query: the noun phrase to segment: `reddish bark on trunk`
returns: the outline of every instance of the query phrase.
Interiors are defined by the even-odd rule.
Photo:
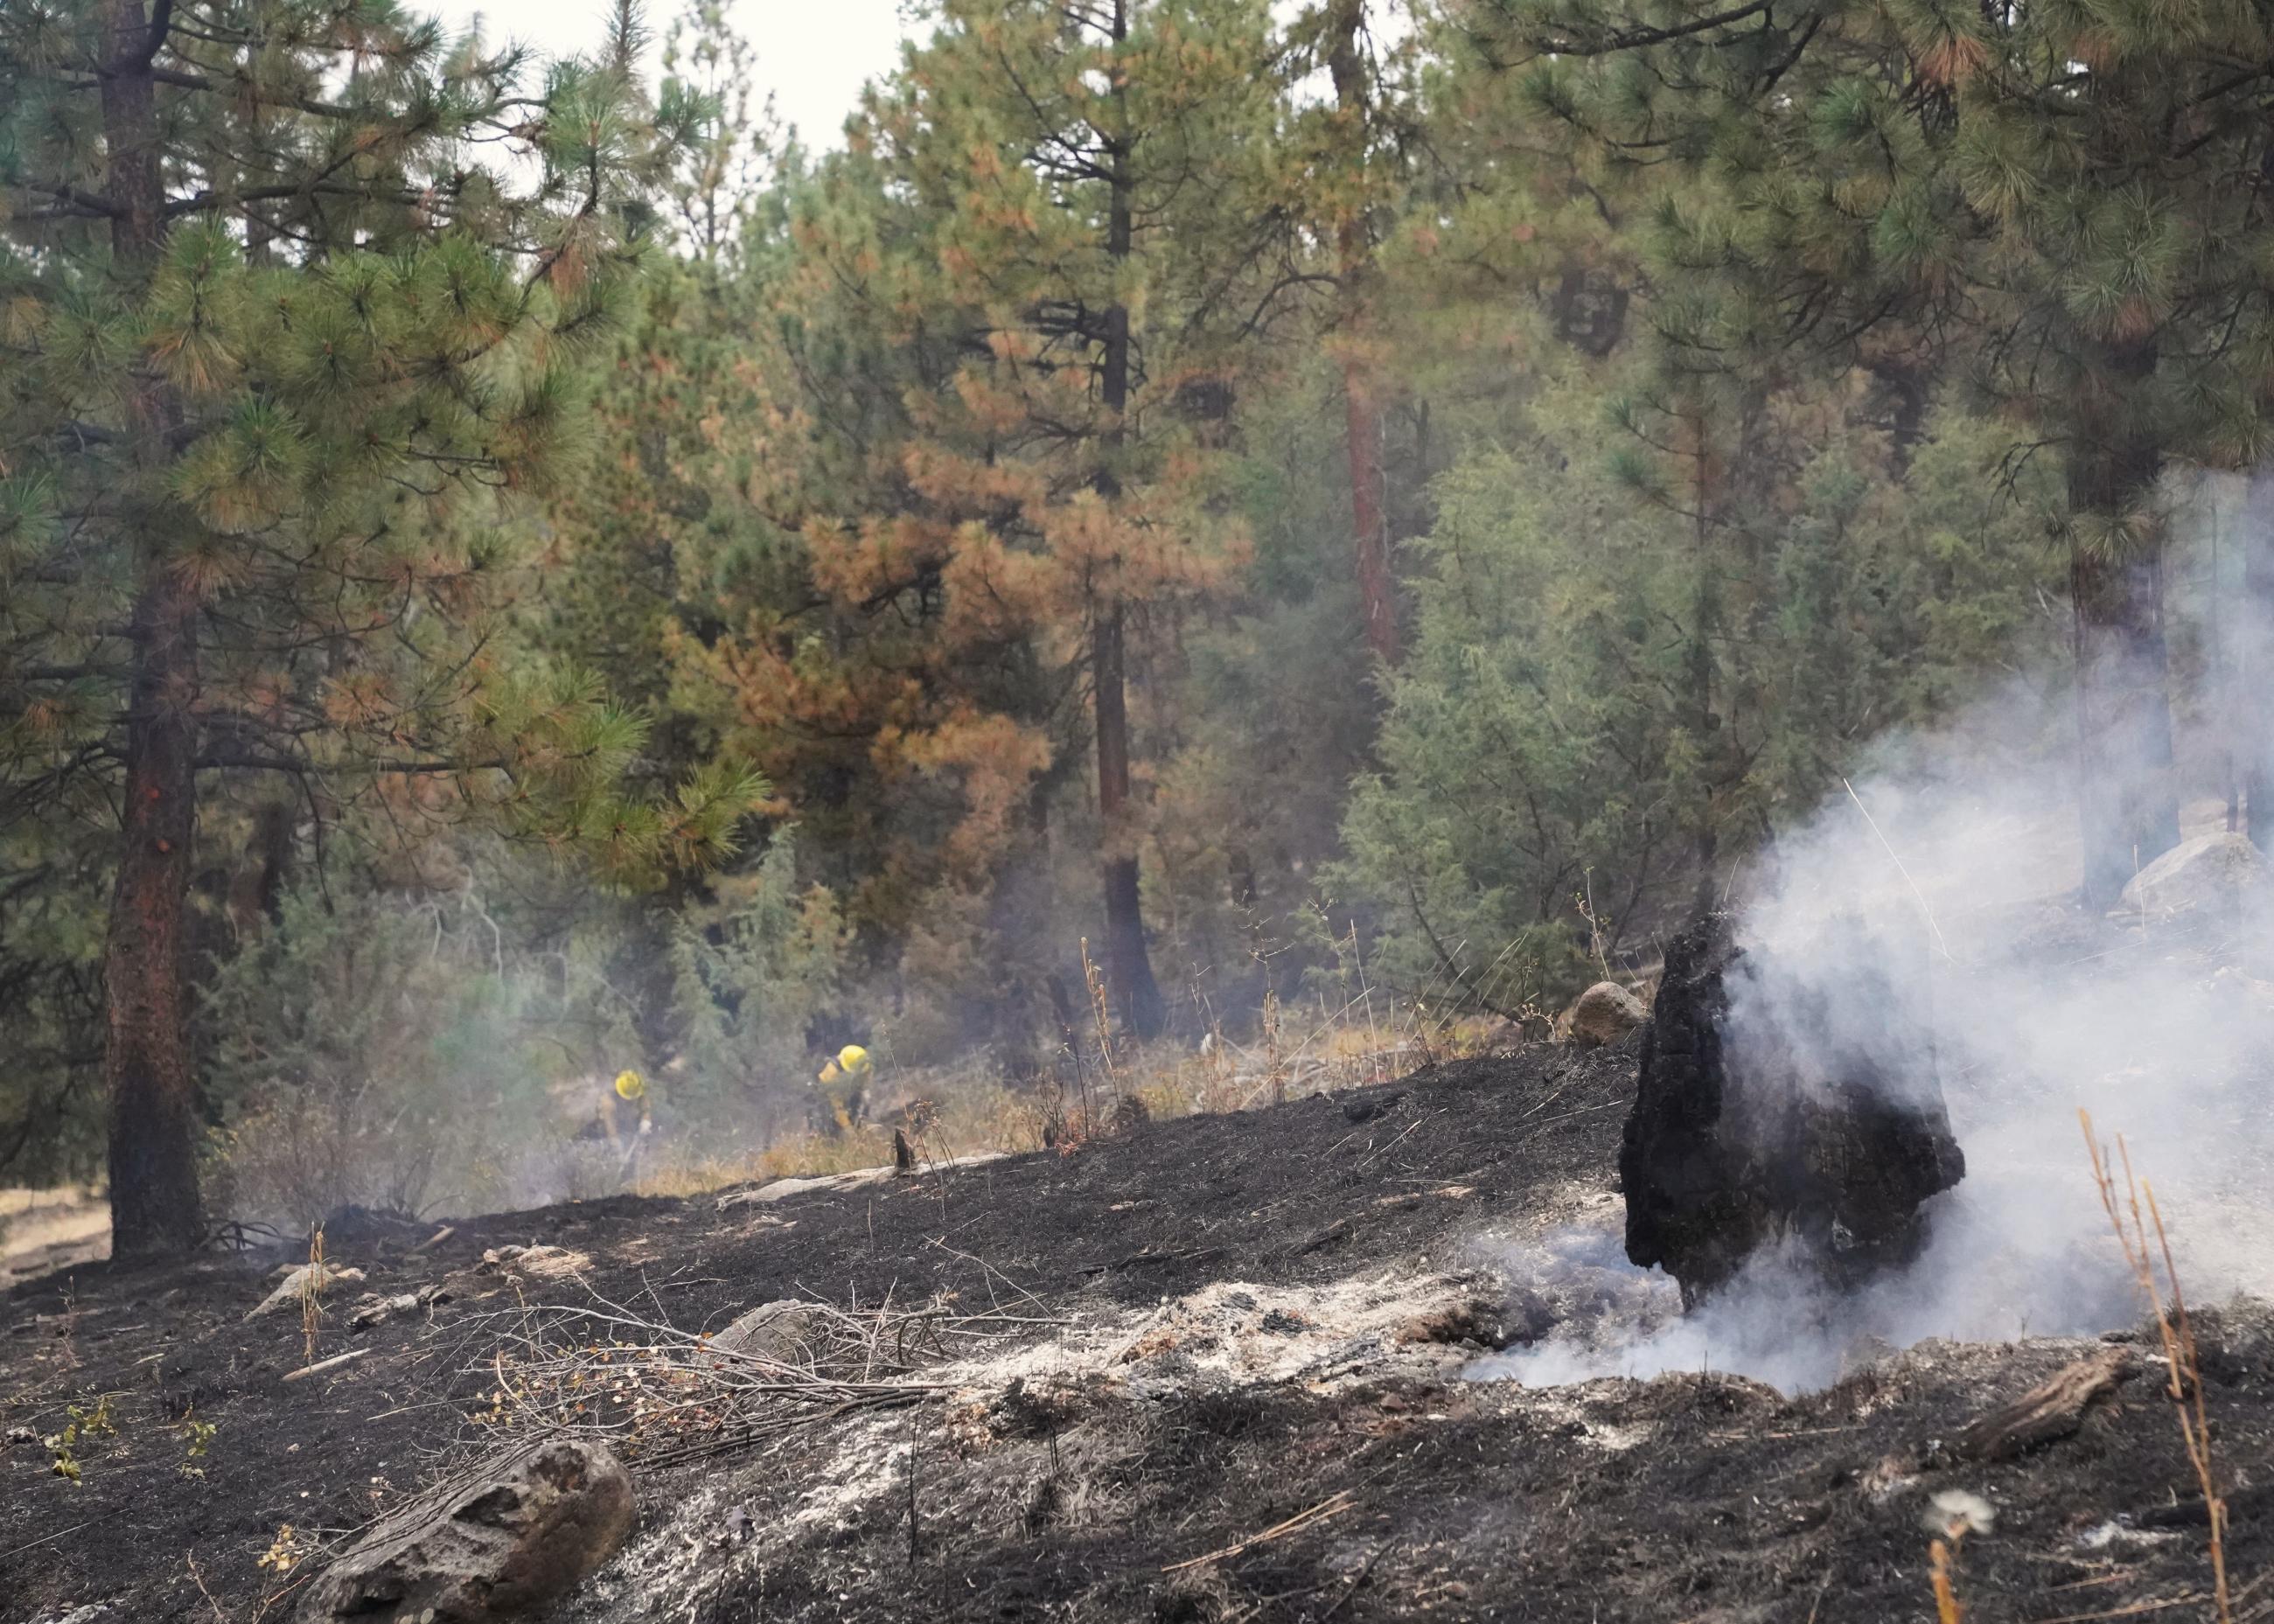
[[[184,936],[195,818],[196,595],[175,569],[163,530],[146,510],[135,538],[139,585],[132,619],[122,838],[103,959],[109,1023],[105,1057],[114,1257],[131,1257],[189,1250],[204,1238],[197,1176],[195,1090],[184,1027]],[[138,0],[108,0],[105,15],[109,61],[101,93],[116,264],[120,273],[137,282],[147,279],[162,245],[163,195],[154,96],[153,25]],[[147,471],[162,461],[175,412],[160,385],[146,382],[127,402],[136,458]]]
[[[1384,666],[1397,665],[1401,654],[1397,605],[1383,486],[1382,418],[1361,349],[1373,262],[1363,214],[1355,214],[1337,225],[1338,269],[1344,290],[1344,358],[1342,368],[1346,414],[1346,453],[1352,496],[1356,570],[1365,638],[1369,653]],[[1361,171],[1367,162],[1367,87],[1359,41],[1364,18],[1364,0],[1336,0],[1328,16],[1329,74],[1352,144],[1349,161]]]

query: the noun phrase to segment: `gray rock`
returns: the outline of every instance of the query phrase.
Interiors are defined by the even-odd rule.
[[[245,1317],[248,1320],[288,1305],[297,1305],[305,1293],[319,1295],[335,1285],[364,1282],[366,1278],[365,1270],[318,1262],[287,1267],[280,1284]]]
[[[312,1583],[298,1613],[305,1624],[352,1619],[362,1624],[484,1624],[534,1612],[563,1596],[614,1554],[632,1530],[635,1516],[630,1479],[613,1454],[598,1441],[557,1437],[508,1451],[450,1486],[401,1509],[360,1539]]]
[[[807,1364],[807,1345],[827,1315],[818,1304],[793,1299],[781,1299],[764,1304],[745,1312],[708,1340],[711,1349],[784,1365]]]
[[[1605,981],[1588,988],[1570,1008],[1570,1031],[1572,1041],[1588,1048],[1616,1043],[1648,1019],[1648,1011],[1636,996],[1615,982]]]
[[[2268,878],[2266,864],[2247,836],[2223,832],[2187,840],[2147,865],[2123,888],[2114,915],[2166,916],[2192,913],[2225,906],[2241,897],[2264,891]]]

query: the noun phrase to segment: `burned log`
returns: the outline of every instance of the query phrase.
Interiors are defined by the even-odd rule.
[[[1982,1462],[2003,1461],[2077,1432],[2087,1411],[2135,1372],[2135,1362],[2127,1349],[2106,1349],[2067,1365],[2013,1402],[1976,1419],[1960,1432],[1955,1440],[1956,1454],[1962,1459]]]
[[[1736,946],[1728,915],[1700,917],[1669,945],[1652,1025],[1645,1039],[1637,1102],[1625,1124],[1619,1166],[1627,1205],[1626,1252],[1638,1266],[1664,1267],[1692,1304],[1729,1281],[1762,1247],[1789,1241],[1829,1282],[1844,1287],[1916,1256],[1924,1237],[1920,1204],[1963,1177],[1964,1157],[1951,1132],[1934,1066],[1931,1018],[1919,1001],[1925,977],[1891,974],[1884,945],[1866,939],[1857,925],[1836,929],[1808,956],[1808,974]],[[1841,966],[1839,979],[1815,972],[1827,963]]]

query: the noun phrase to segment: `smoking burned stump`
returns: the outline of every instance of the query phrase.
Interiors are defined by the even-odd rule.
[[[1626,1252],[1638,1266],[1664,1267],[1692,1304],[1728,1282],[1758,1250],[1788,1239],[1830,1282],[1843,1287],[1916,1255],[1924,1236],[1920,1204],[1963,1177],[1964,1157],[1951,1132],[1935,1069],[1923,975],[1896,975],[1879,946],[1847,935],[1854,951],[1784,966],[1736,945],[1728,915],[1705,914],[1669,944],[1652,1026],[1645,1040],[1637,1101],[1624,1126],[1619,1167],[1627,1205]],[[1802,973],[1836,961],[1840,978]]]

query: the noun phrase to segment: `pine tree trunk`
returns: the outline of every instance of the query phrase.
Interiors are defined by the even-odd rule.
[[[1096,694],[1100,816],[1105,846],[1103,876],[1107,929],[1104,960],[1110,994],[1128,1029],[1143,1039],[1157,1035],[1163,1023],[1164,1006],[1150,966],[1142,918],[1139,858],[1128,846],[1129,753],[1125,686],[1123,610],[1118,604],[1100,611],[1093,634],[1093,663]]]
[[[184,1026],[184,935],[195,817],[196,596],[177,574],[154,520],[143,514],[138,542],[139,583],[134,608],[122,838],[103,959],[109,1027],[104,1065],[109,1097],[109,1162],[114,1257],[129,1258],[188,1250],[202,1242],[202,1211],[197,1177],[194,1086]],[[109,58],[101,93],[117,267],[130,279],[147,278],[162,242],[162,204],[149,21],[139,0],[108,0],[104,12]],[[145,384],[128,403],[133,439],[146,470],[161,460],[174,412],[159,385]]]
[[[2090,537],[2072,543],[2070,567],[2079,739],[2079,794],[2085,899],[2094,907],[2110,907],[2138,869],[2180,842],[2162,608],[2163,577],[2160,538],[2121,548],[2094,547]],[[2152,344],[2119,349],[2109,358],[2103,404],[2087,402],[2069,453],[2068,496],[2072,514],[2119,535],[2128,515],[2154,498],[2161,456],[2149,433],[2124,424],[2121,400],[2142,387],[2157,365]]]
[[[1392,567],[1383,488],[1382,419],[1361,350],[1373,261],[1364,218],[1355,212],[1337,227],[1338,269],[1344,301],[1343,383],[1345,398],[1346,446],[1354,533],[1356,569],[1366,644],[1376,661],[1388,667],[1397,664],[1401,652],[1395,578]],[[1328,19],[1329,72],[1351,147],[1345,161],[1361,169],[1367,160],[1367,105],[1365,71],[1358,39],[1364,19],[1364,0],[1334,0]]]
[[[1130,744],[1126,692],[1125,615],[1118,582],[1112,582],[1094,605],[1092,642],[1103,898],[1106,919],[1105,971],[1110,993],[1128,1030],[1141,1039],[1157,1035],[1164,1022],[1164,1005],[1150,965],[1142,917],[1139,863],[1129,823]],[[1101,387],[1103,402],[1110,415],[1096,490],[1110,501],[1120,494],[1117,460],[1123,445],[1132,342],[1127,307],[1116,303],[1105,312]],[[1133,205],[1126,137],[1118,131],[1109,147],[1111,162],[1107,250],[1116,266],[1129,256],[1133,243]],[[1117,44],[1126,37],[1128,0],[1115,0],[1112,35]]]
[[[1357,573],[1367,647],[1377,662],[1394,667],[1402,658],[1395,583],[1390,560],[1381,462],[1382,435],[1380,417],[1358,362],[1346,359],[1344,365],[1347,445],[1356,544]]]
[[[2241,543],[2243,592],[2234,643],[2235,670],[2227,690],[2232,701],[2233,747],[2238,755],[2248,837],[2263,852],[2274,852],[2274,470],[2262,470],[2252,476],[2244,510]]]
[[[109,1020],[105,1069],[109,1098],[109,1163],[114,1256],[127,1257],[191,1249],[202,1238],[202,1216],[195,1161],[195,1099],[184,1024],[184,918],[194,829],[194,728],[187,708],[197,680],[194,635],[195,600],[161,560],[154,559],[137,608],[123,836],[105,949],[105,980]]]
[[[1719,564],[1714,555],[1713,511],[1719,499],[1719,472],[1703,409],[1693,404],[1685,409],[1685,428],[1691,461],[1693,571],[1691,619],[1684,656],[1687,681],[1686,721],[1693,738],[1701,775],[1693,838],[1699,906],[1713,895],[1719,850],[1715,799],[1722,761],[1721,718],[1715,708],[1713,650],[1721,616]]]

